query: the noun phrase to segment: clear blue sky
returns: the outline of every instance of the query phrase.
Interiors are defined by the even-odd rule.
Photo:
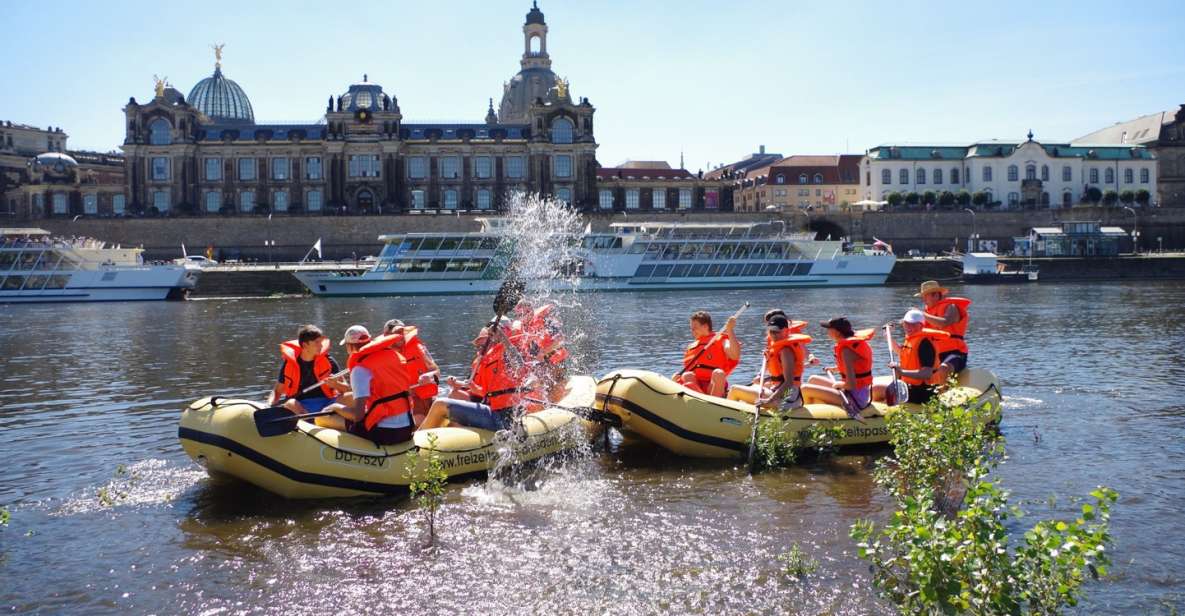
[[[689,170],[741,158],[761,144],[784,154],[855,152],[887,142],[959,142],[989,138],[1018,138],[1031,127],[1040,141],[1067,140],[1120,120],[1185,104],[1185,2],[1047,2],[1043,0],[975,2],[761,2],[702,0],[657,3],[543,0],[554,71],[570,79],[574,96],[587,96],[597,108],[599,159],[607,166],[629,159],[664,159],[676,164],[682,148]],[[121,109],[131,95],[142,101],[152,97],[152,74],[165,76],[184,93],[214,69],[210,43],[225,42],[224,73],[242,86],[252,100],[257,121],[316,121],[329,97],[367,73],[398,99],[406,120],[482,120],[489,96],[499,100],[502,83],[516,73],[522,48],[521,24],[530,2],[265,2],[253,0],[153,3],[68,1],[4,3],[5,30],[0,40],[0,120],[65,127],[73,149],[115,149],[123,140]]]

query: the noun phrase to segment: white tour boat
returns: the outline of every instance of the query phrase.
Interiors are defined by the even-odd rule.
[[[557,277],[556,284],[573,286],[580,291],[681,290],[704,289],[815,287],[883,285],[896,260],[892,254],[862,246],[848,246],[844,242],[814,240],[814,233],[786,233],[781,220],[768,223],[696,223],[650,222],[611,223],[611,232],[589,233],[572,239],[580,245],[573,250],[574,262],[562,265],[565,275]],[[410,233],[379,236],[385,246],[372,269],[362,271],[298,270],[294,274],[316,296],[439,295],[493,293],[500,287],[503,270],[513,257],[514,240],[505,233],[505,219],[478,219],[482,230],[470,233]]]
[[[198,267],[182,265],[153,265],[144,263],[141,249],[110,247],[94,239],[67,239],[51,237],[49,231],[33,228],[0,228],[0,303],[65,302],[149,300],[181,298],[196,285],[199,271]]]

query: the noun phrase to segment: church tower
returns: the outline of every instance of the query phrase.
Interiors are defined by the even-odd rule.
[[[533,2],[532,8],[528,13],[523,27],[524,41],[524,51],[521,62],[521,66],[524,70],[534,68],[550,69],[551,63],[547,50],[547,34],[548,30],[542,11],[537,7],[537,2]]]
[[[523,28],[524,51],[520,62],[521,70],[508,82],[504,83],[504,90],[497,116],[501,122],[511,124],[527,124],[529,107],[538,100],[545,100],[557,84],[557,78],[551,69],[551,62],[547,49],[547,38],[548,30],[543,13],[535,2],[526,16]]]

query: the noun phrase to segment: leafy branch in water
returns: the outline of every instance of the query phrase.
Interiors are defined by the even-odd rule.
[[[754,470],[761,470],[785,467],[794,464],[802,453],[811,450],[821,453],[834,451],[836,442],[844,436],[843,428],[837,425],[826,426],[816,423],[803,430],[793,430],[785,418],[776,416],[761,420],[757,426],[753,465]]]
[[[1091,492],[1093,503],[1083,504],[1077,519],[1042,521],[1023,534],[1023,542],[1014,546],[1008,530],[1023,513],[1008,502],[1009,493],[987,477],[1003,456],[999,437],[984,428],[991,409],[975,409],[973,404],[952,407],[937,399],[918,413],[898,412],[889,417],[888,424],[896,455],[882,462],[874,477],[892,496],[898,508],[881,529],[869,521],[857,521],[850,532],[857,544],[859,557],[870,562],[875,586],[905,614],[959,613],[992,614],[1057,614],[1063,607],[1076,605],[1088,575],[1095,580],[1104,575],[1110,562],[1105,550],[1110,541],[1109,516],[1118,494],[1104,487]]]
[[[778,556],[778,560],[782,563],[782,570],[785,575],[791,577],[802,577],[814,573],[818,568],[818,562],[803,552],[797,543],[791,545],[790,551]]]
[[[436,447],[438,435],[429,433],[428,438],[427,456],[426,460],[419,456],[409,456],[405,469],[409,479],[413,479],[409,485],[410,495],[423,510],[429,531],[428,546],[434,545],[435,539],[435,518],[446,488],[448,477]]]
[[[6,507],[0,507],[0,527],[7,526],[11,518],[10,510]]]
[[[120,487],[116,482],[129,483],[137,478],[136,473],[130,473],[125,465],[119,464],[114,473],[114,480],[98,489],[96,495],[101,506],[106,507],[112,507],[125,499],[130,495],[129,491]]]

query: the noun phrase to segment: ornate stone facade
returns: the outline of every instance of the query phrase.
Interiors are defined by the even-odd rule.
[[[126,118],[127,194],[133,211],[201,213],[395,213],[417,211],[498,210],[511,191],[526,190],[555,195],[581,208],[596,208],[596,143],[593,131],[594,108],[586,98],[573,99],[566,81],[554,77],[546,50],[546,23],[536,6],[526,16],[521,70],[504,91],[500,114],[495,113],[491,99],[483,122],[446,124],[405,122],[397,97],[365,78],[329,100],[322,121],[316,124],[257,124],[243,89],[223,75],[220,61],[213,76],[195,86],[191,102],[162,80],[152,100],[142,104],[132,98],[124,109]]]
[[[67,150],[68,135],[59,127],[42,128],[9,122],[0,122],[0,216],[18,219],[42,218],[49,216],[71,217],[80,215],[93,216],[119,216],[125,212],[126,200],[124,193],[123,158],[120,154]]]

